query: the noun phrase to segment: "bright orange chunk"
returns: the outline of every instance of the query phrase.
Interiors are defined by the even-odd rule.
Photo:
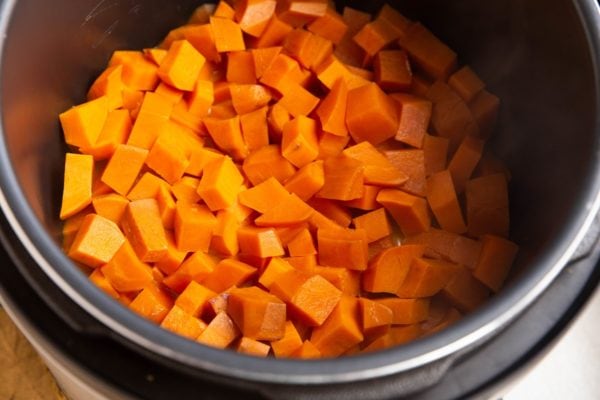
[[[69,252],[69,257],[77,261],[92,267],[98,267],[110,261],[125,241],[125,237],[118,227],[114,222],[107,219],[96,214],[88,214],[83,220]]]

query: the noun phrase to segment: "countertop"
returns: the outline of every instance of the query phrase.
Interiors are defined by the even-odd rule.
[[[562,400],[566,399],[587,400],[593,400],[600,399],[600,291],[599,289],[579,315],[566,333],[555,346],[528,375],[514,385],[512,389],[504,396],[504,400]]]

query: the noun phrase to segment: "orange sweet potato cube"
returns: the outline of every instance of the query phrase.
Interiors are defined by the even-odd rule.
[[[258,282],[268,290],[278,279],[282,275],[287,272],[293,271],[294,267],[286,261],[278,257],[273,257],[262,272]]]
[[[395,246],[385,249],[376,255],[369,263],[368,269],[363,273],[362,282],[362,287],[365,291],[373,293],[386,293],[395,294],[404,281],[409,271],[412,262],[414,258],[422,256],[426,247],[419,245],[402,245],[400,246]]]
[[[108,101],[108,106],[111,111],[123,107],[123,102],[122,92],[124,85],[122,75],[123,65],[116,65],[107,68],[99,75],[90,88],[87,95],[88,100],[93,100],[107,95]]]
[[[320,326],[313,329],[310,340],[324,357],[335,357],[342,354],[354,346],[362,342],[364,338],[359,324],[358,315],[358,302],[356,298],[349,296],[343,296],[326,321]]]
[[[382,50],[376,54],[373,63],[375,76],[375,80],[381,88],[387,91],[404,91],[410,88],[412,83],[412,73],[407,54],[401,50]]]
[[[408,273],[404,281],[396,293],[400,298],[424,298],[434,296],[448,284],[461,267],[455,264],[443,260],[429,259],[418,257],[413,259]]]
[[[231,287],[240,285],[247,281],[256,274],[257,270],[253,266],[231,258],[221,260],[215,267],[215,269],[203,280],[202,284],[215,292],[220,293]]]
[[[216,217],[212,213],[205,205],[194,204],[178,201],[176,207],[174,221],[174,229],[177,247],[181,251],[201,251],[206,252],[209,250],[211,239],[217,223]]]
[[[80,151],[85,154],[91,154],[95,160],[107,159],[112,156],[118,145],[126,142],[132,128],[132,122],[129,111],[124,109],[117,109],[109,112],[103,125],[102,129],[95,142],[91,147],[87,148],[81,147]]]
[[[222,210],[232,205],[236,200],[244,179],[230,157],[224,157],[207,164],[205,168],[197,190],[198,194],[212,211]]]
[[[486,301],[489,295],[489,289],[482,283],[473,277],[472,273],[465,267],[459,269],[447,285],[441,291],[445,298],[449,300],[453,306],[462,312],[472,312]]]
[[[342,155],[327,158],[324,163],[324,184],[321,190],[317,193],[316,197],[324,198],[334,200],[352,200],[360,198],[363,194],[364,182],[364,167],[363,163],[343,154]]]
[[[398,129],[398,121],[397,108],[393,100],[382,91],[376,83],[370,83],[370,84],[350,90],[348,94],[346,117],[346,122],[351,136],[358,143],[364,141],[368,141],[375,145],[395,136]]]
[[[324,175],[324,168],[323,161],[319,160],[308,164],[298,170],[295,175],[285,182],[285,188],[290,192],[295,194],[304,201],[307,201],[315,195],[323,187],[325,178]]]
[[[67,153],[65,159],[64,181],[62,199],[60,214],[60,218],[64,220],[76,214],[88,206],[92,201],[92,191],[94,167],[94,161],[92,156],[80,154]]]
[[[73,146],[87,148],[91,147],[96,141],[101,131],[109,111],[109,100],[107,96],[102,96],[98,98],[76,106],[60,114],[60,120],[66,143]]]
[[[162,321],[160,326],[166,329],[189,339],[196,339],[208,325],[201,320],[192,316],[176,305],[171,308]]]
[[[165,278],[162,283],[177,293],[182,293],[192,280],[193,281],[200,282],[208,276],[213,271],[217,264],[217,261],[214,257],[203,252],[198,251],[194,253],[184,261],[180,267],[171,275]]]
[[[465,102],[470,103],[476,95],[480,93],[485,88],[485,84],[469,66],[464,66],[453,74],[448,78],[448,83],[457,94],[462,97]]]
[[[127,141],[128,145],[135,146],[146,149],[150,149],[154,142],[166,127],[174,107],[167,97],[151,92],[145,92],[140,108]]]
[[[262,35],[275,11],[277,3],[275,0],[243,0],[236,4],[236,18],[239,22],[241,30],[254,37],[259,37]]]
[[[390,95],[398,106],[399,124],[395,137],[396,140],[417,148],[422,148],[425,135],[428,129],[432,111],[432,103],[425,99],[405,93],[397,93]]]
[[[312,119],[301,115],[290,121],[284,126],[282,135],[282,155],[295,166],[300,168],[315,160],[318,155],[317,122]]]
[[[383,304],[377,302],[366,298],[359,298],[358,300],[359,312],[362,330],[365,337],[370,338],[375,338],[381,336],[389,331],[392,322],[393,316],[392,310]]]
[[[104,275],[114,288],[121,292],[134,292],[142,289],[152,282],[153,277],[150,266],[144,263],[139,259],[129,241],[125,241],[109,262],[101,268]]]
[[[295,351],[301,347],[303,343],[300,335],[297,329],[294,324],[291,320],[286,320],[284,327],[284,334],[281,339],[272,342],[271,344],[273,351],[276,358],[288,357]]]
[[[124,196],[129,192],[140,172],[145,162],[148,155],[148,150],[130,145],[118,145],[114,153],[110,159],[101,177],[102,181],[118,193]]]
[[[122,228],[139,258],[145,262],[155,262],[160,260],[168,253],[168,245],[165,232],[159,210],[158,203],[153,199],[143,199],[130,202],[126,210],[122,223]]]
[[[217,294],[204,286],[194,281],[190,281],[183,291],[178,296],[175,301],[175,305],[179,307],[192,316],[197,317],[201,316],[204,311],[208,306],[210,299],[214,298]]]
[[[454,263],[463,265],[471,269],[475,268],[481,249],[481,243],[468,237],[439,229],[431,228],[429,231],[406,237],[403,243],[408,244],[420,244],[426,246],[426,256],[436,258],[441,258]]]
[[[506,178],[504,174],[499,173],[473,179],[467,182],[466,187],[467,213],[467,218],[469,235],[476,237],[486,234],[493,234],[498,236],[507,237],[509,232],[509,202]]]
[[[385,189],[380,191],[377,197],[377,202],[384,206],[389,213],[390,213],[405,235],[410,235],[422,232],[428,231],[431,225],[431,221],[426,200],[420,197],[411,195],[403,191],[392,189]]]
[[[145,161],[146,165],[153,170],[170,184],[173,184],[182,178],[185,171],[190,164],[182,144],[178,139],[167,133],[159,136],[152,146]]]
[[[367,232],[363,229],[341,229],[320,229],[317,231],[318,243],[318,251],[319,261],[321,265],[358,270],[364,270],[367,268],[368,254],[368,243]]]
[[[244,288],[235,288],[231,290],[228,300],[228,313],[240,329],[243,335],[252,339],[272,341],[281,339],[285,333],[286,310],[286,304],[275,296],[264,291],[255,286]]]
[[[352,270],[344,268],[317,266],[312,266],[311,269],[304,269],[307,271],[313,272],[323,277],[346,295],[357,296],[360,294],[360,271]],[[295,259],[300,257],[291,257]]]
[[[173,306],[173,300],[167,293],[155,286],[149,285],[144,288],[133,300],[129,305],[129,308],[138,314],[156,323],[161,323]]]
[[[238,231],[238,240],[241,253],[262,258],[283,256],[285,252],[275,230],[271,228],[261,228],[249,226],[243,226]]]
[[[203,120],[210,136],[218,147],[235,159],[238,160],[244,159],[248,154],[248,148],[244,141],[241,129],[240,118],[238,115],[222,118],[209,117]]]
[[[246,48],[241,28],[239,24],[229,19],[217,17],[210,17],[210,23],[214,36],[215,47],[219,53],[235,51],[242,51]]]
[[[457,196],[449,170],[446,170],[432,175],[427,179],[427,200],[436,219],[441,228],[447,231],[462,234],[466,232],[467,228]]]
[[[109,61],[109,67],[118,65],[122,65],[122,79],[126,86],[133,90],[147,91],[154,90],[159,81],[157,64],[147,59],[141,51],[123,50],[121,51],[115,51]]]
[[[197,341],[208,346],[223,349],[230,345],[240,334],[239,330],[229,316],[224,312],[219,312],[197,339]]]
[[[244,161],[242,168],[247,178],[253,185],[257,185],[271,177],[273,177],[282,183],[295,174],[296,170],[294,166],[286,159],[281,154],[281,150],[279,145],[269,145],[256,150],[249,155]]]
[[[368,244],[374,242],[390,235],[391,233],[391,228],[384,208],[380,208],[378,209],[354,218],[353,221],[355,228],[359,229],[363,229],[366,231]]]
[[[421,24],[417,22],[410,25],[404,37],[400,39],[400,44],[410,55],[412,60],[419,66],[429,75],[435,79],[446,80],[456,67],[457,59],[456,53],[443,43]]]
[[[448,169],[452,177],[454,184],[457,193],[462,193],[464,190],[467,182],[473,173],[482,156],[484,145],[484,141],[478,138],[470,136],[466,136],[461,142],[458,148],[454,154],[448,165]]]
[[[386,306],[392,310],[392,325],[406,325],[418,323],[426,320],[429,314],[429,309],[430,299],[411,299],[389,298],[376,299],[377,302]]]
[[[342,292],[322,277],[318,275],[313,275],[300,271],[295,270],[284,274],[271,286],[271,293],[287,303],[290,307],[290,313],[295,314],[301,321],[310,326],[321,326],[329,316],[342,297]]]
[[[492,235],[485,235],[482,240],[482,249],[476,266],[473,272],[473,276],[495,292],[499,291],[509,273],[515,258],[518,251],[518,246],[514,243],[506,239]]]
[[[264,343],[247,337],[241,337],[237,343],[234,348],[237,352],[258,357],[266,357],[269,353],[271,348],[270,345]]]
[[[174,87],[180,90],[189,91],[193,90],[201,70],[205,62],[205,57],[192,46],[186,39],[173,42],[170,47],[164,59],[161,63],[158,72],[159,77],[165,82]]]
[[[92,267],[98,267],[109,262],[118,251],[125,241],[124,235],[115,223],[107,219],[96,214],[88,214],[83,220],[68,253],[72,259]]]

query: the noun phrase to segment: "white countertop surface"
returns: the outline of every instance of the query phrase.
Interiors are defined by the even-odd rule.
[[[595,400],[600,399],[600,289],[592,298],[567,332],[554,347],[529,374],[523,377],[502,399],[507,400]]]

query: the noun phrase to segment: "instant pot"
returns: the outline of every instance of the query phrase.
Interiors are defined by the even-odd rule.
[[[0,255],[0,297],[8,312],[41,354],[65,390],[75,399],[258,398],[286,399],[305,398],[431,398],[490,397],[528,367],[553,343],[598,284],[600,248],[596,244],[599,224],[593,222],[600,203],[599,110],[600,10],[595,0],[405,0],[388,2],[407,16],[422,22],[459,54],[460,63],[471,65],[502,101],[498,128],[492,143],[494,150],[511,168],[511,238],[520,245],[519,256],[506,287],[487,304],[448,329],[406,345],[371,354],[313,361],[261,359],[195,344],[145,321],[99,291],[61,251],[59,211],[65,148],[57,116],[62,111],[84,100],[86,89],[104,67],[114,49],[138,49],[155,45],[170,29],[184,23],[200,1],[122,0],[5,0],[0,3],[1,56],[0,63],[0,103],[2,130],[0,137],[0,227],[4,250]],[[335,3],[373,12],[381,7],[382,1],[351,1]]]

